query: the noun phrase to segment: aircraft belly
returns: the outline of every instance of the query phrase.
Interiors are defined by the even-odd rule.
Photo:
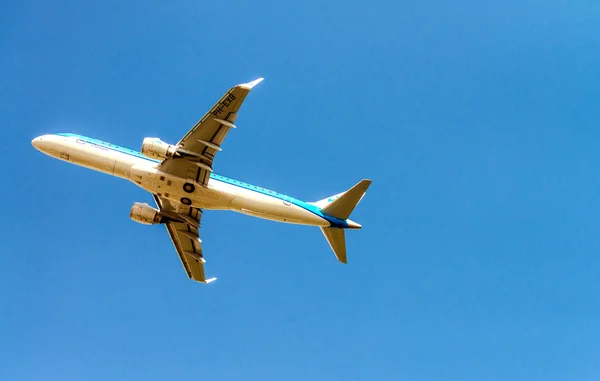
[[[233,197],[225,192],[209,187],[205,187],[199,184],[195,184],[189,183],[186,179],[171,175],[161,171],[154,166],[142,165],[130,167],[130,172],[129,179],[147,191],[170,200],[192,206],[197,208],[210,209],[230,209],[229,205]]]
[[[281,199],[246,190],[237,195],[231,203],[231,208],[236,211],[256,217],[282,222],[296,224],[320,226],[329,226],[329,222],[315,214],[296,205],[288,203],[284,203]]]
[[[58,147],[60,151],[60,158],[74,164],[98,171],[108,174],[113,175],[116,161],[116,155],[112,152],[108,150],[104,151],[98,150],[90,150],[87,145],[74,142],[69,142]]]
[[[195,202],[194,200],[195,205],[197,204],[199,208],[210,209],[225,209],[229,210],[231,202],[233,199],[233,197],[229,195],[210,188],[201,187],[194,192]]]

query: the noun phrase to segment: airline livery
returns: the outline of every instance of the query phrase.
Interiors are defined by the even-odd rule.
[[[188,277],[199,282],[210,283],[217,278],[206,279],[204,269],[205,261],[199,235],[200,222],[203,210],[230,210],[265,219],[295,224],[319,226],[339,261],[346,264],[345,229],[360,229],[361,225],[347,218],[364,195],[372,181],[364,179],[347,191],[317,202],[305,202],[283,194],[212,173],[213,161],[229,131],[235,128],[234,124],[243,101],[254,86],[261,82],[261,78],[254,81],[231,88],[189,132],[175,145],[168,144],[157,138],[144,138],[141,152],[128,149],[98,140],[71,133],[61,133],[45,135],[33,139],[32,143],[35,148],[55,158],[129,180],[152,194],[158,208],[142,203],[134,203],[130,212],[130,219],[143,224],[161,224],[165,225]]]

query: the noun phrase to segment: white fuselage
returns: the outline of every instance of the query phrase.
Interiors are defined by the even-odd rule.
[[[207,187],[196,185],[193,192],[189,193],[183,190],[186,179],[160,171],[160,162],[146,158],[138,152],[96,140],[76,135],[64,134],[51,134],[36,138],[31,142],[37,149],[49,155],[67,162],[126,179],[155,195],[180,203],[182,198],[188,198],[194,208],[231,210],[261,218],[289,223],[327,227],[332,224],[315,210],[314,206],[281,194],[225,177],[212,174]]]

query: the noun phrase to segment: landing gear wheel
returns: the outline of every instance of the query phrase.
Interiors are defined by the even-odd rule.
[[[184,197],[180,199],[180,202],[185,205],[191,205],[192,203],[192,202],[189,198],[185,197]]]
[[[188,193],[193,193],[195,189],[195,186],[193,184],[189,183],[185,183],[183,186],[183,190]]]

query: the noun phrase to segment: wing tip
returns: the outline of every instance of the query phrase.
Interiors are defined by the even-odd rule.
[[[247,90],[250,90],[258,84],[264,80],[265,79],[261,77],[253,81],[239,85],[237,86]]]
[[[212,278],[207,279],[202,283],[208,284],[213,282],[218,278],[214,277]]]

